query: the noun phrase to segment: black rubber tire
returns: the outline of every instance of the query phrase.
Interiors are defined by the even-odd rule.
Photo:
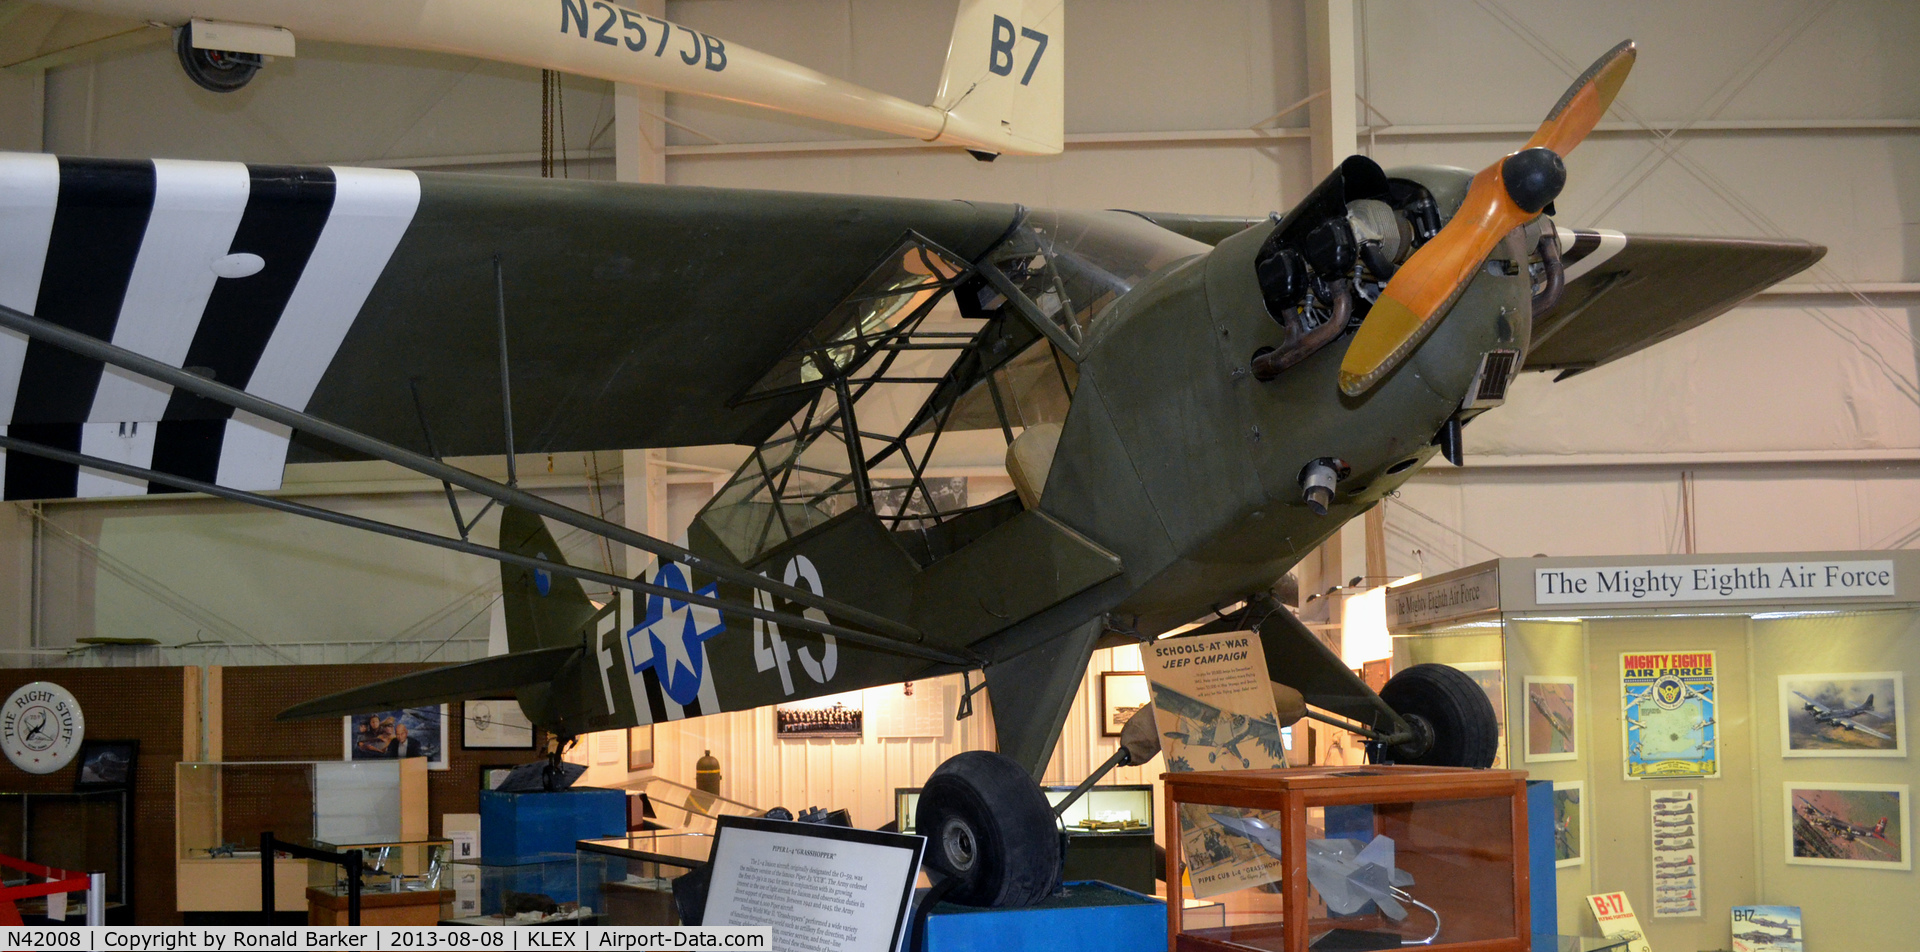
[[[1392,762],[1411,765],[1487,768],[1493,764],[1498,749],[1499,725],[1493,706],[1480,685],[1464,672],[1444,664],[1429,663],[1412,666],[1393,676],[1378,694],[1396,712],[1410,720],[1418,718],[1431,728],[1432,740],[1425,750],[1406,747],[1389,748],[1388,753]]]
[[[193,46],[191,39],[191,23],[175,29],[176,52],[185,73],[198,86],[211,92],[224,93],[236,91],[248,84],[260,68],[261,59],[259,55],[202,49]]]
[[[958,881],[946,898],[959,904],[994,908],[1030,906],[1052,895],[1059,887],[1061,868],[1060,840],[1055,819],[1043,793],[1025,770],[1009,757],[990,751],[966,751],[947,760],[934,771],[922,789],[915,816],[916,832],[928,838],[924,864],[931,870]]]

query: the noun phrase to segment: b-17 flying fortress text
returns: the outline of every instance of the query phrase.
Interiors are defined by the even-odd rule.
[[[1535,597],[1537,604],[1557,604],[1680,601],[1756,601],[1823,598],[1892,598],[1896,593],[1894,565],[1890,560],[1857,561],[1645,566],[1576,567],[1535,570]]]

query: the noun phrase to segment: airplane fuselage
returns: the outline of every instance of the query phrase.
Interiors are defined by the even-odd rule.
[[[1266,587],[1326,538],[1409,479],[1438,452],[1433,436],[1460,406],[1485,354],[1502,348],[1524,353],[1530,320],[1531,283],[1525,275],[1483,272],[1471,282],[1440,326],[1397,371],[1360,398],[1342,396],[1336,374],[1349,337],[1342,336],[1271,380],[1259,381],[1250,366],[1257,352],[1285,344],[1285,330],[1267,313],[1253,259],[1274,228],[1270,223],[1227,238],[1206,254],[1171,265],[1141,281],[1095,324],[1041,509],[1121,556],[1126,582],[1112,609],[1143,636],[1163,631]],[[1315,460],[1338,460],[1346,470],[1325,515],[1315,514],[1302,496],[1302,473]],[[1462,169],[1389,170],[1389,176],[1417,176],[1443,206],[1470,178]]]

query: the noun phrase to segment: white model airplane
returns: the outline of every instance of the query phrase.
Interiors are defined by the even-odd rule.
[[[44,0],[38,4],[0,0],[0,68],[37,68],[64,62],[92,48],[116,48],[156,37],[156,27],[171,28],[183,67],[196,84],[217,92],[243,87],[271,56],[294,56],[296,38],[457,54],[733,101],[817,119],[967,148],[978,156],[1058,154],[1062,148],[1064,0],[960,0],[941,84],[931,104],[919,104],[869,89],[607,0]]]

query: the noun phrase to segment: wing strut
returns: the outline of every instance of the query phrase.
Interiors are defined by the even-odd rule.
[[[827,634],[879,650],[895,652],[942,663],[972,666],[975,662],[949,652],[820,621],[591,570],[561,562],[555,562],[282,499],[187,478],[0,435],[0,450],[18,452],[123,476],[145,480],[278,511],[551,573],[775,622],[780,625]]]
[[[753,589],[764,591],[805,607],[814,608],[875,632],[888,644],[920,645],[926,636],[911,626],[723,562],[704,558],[684,548],[421,455],[351,429],[312,416],[0,304],[0,326],[79,355],[113,365],[345,447],[569,525]],[[87,466],[109,472],[118,472],[103,460],[88,458]],[[195,488],[214,496],[232,492],[223,488],[218,492]],[[177,477],[155,480],[178,486]],[[726,610],[743,611],[743,606],[729,605]]]

